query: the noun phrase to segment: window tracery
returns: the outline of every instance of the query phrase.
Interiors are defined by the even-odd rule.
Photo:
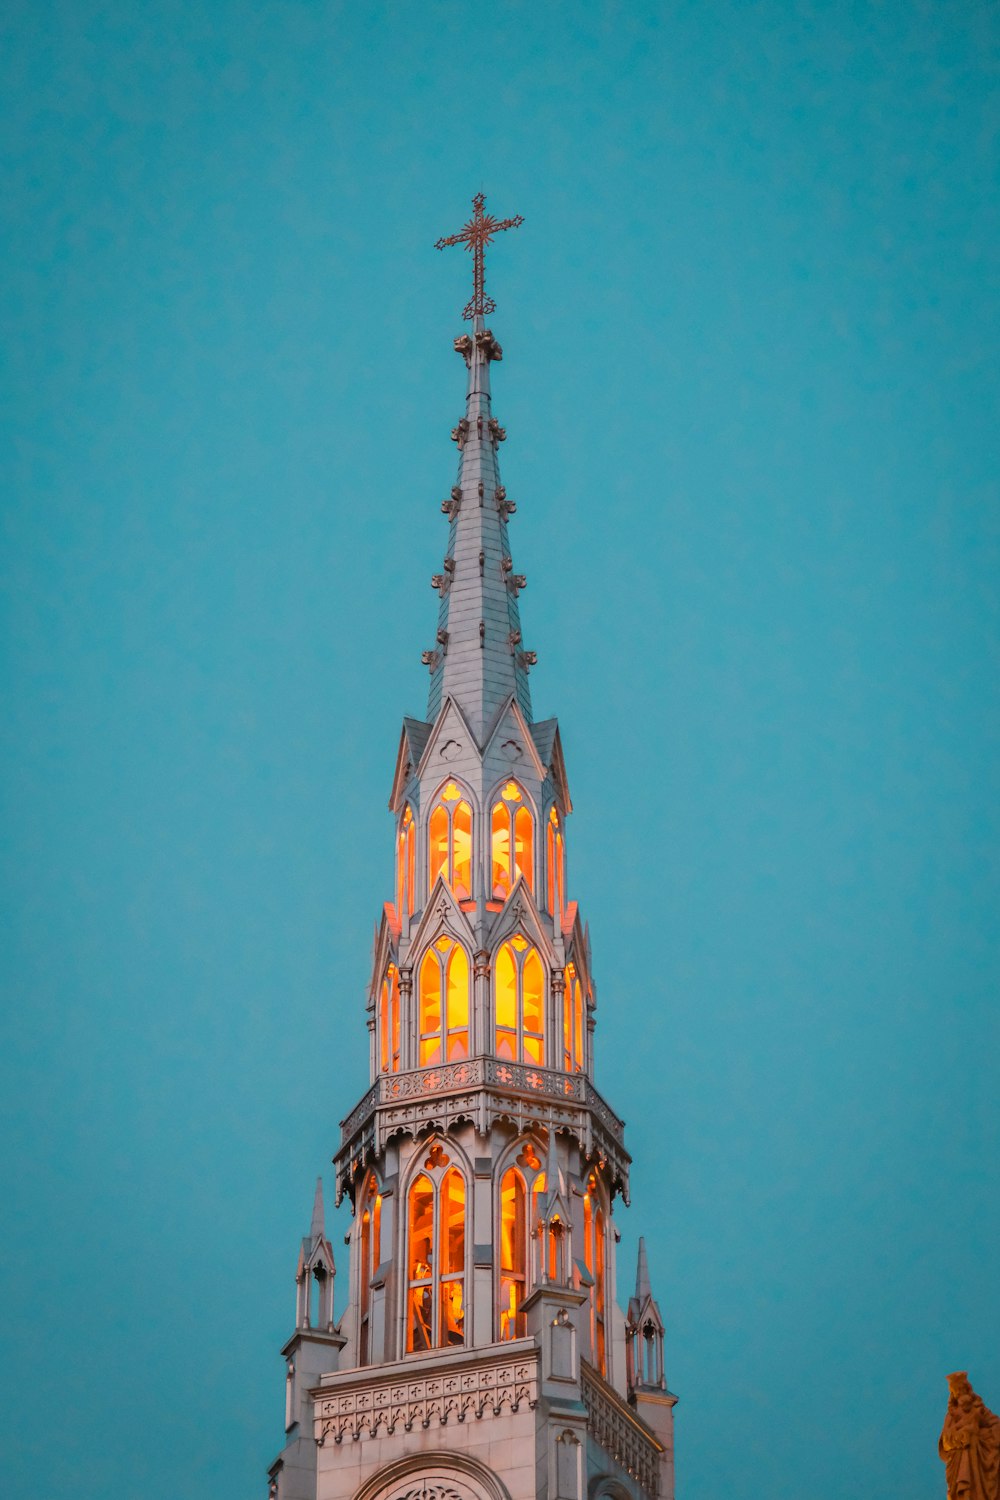
[[[465,1058],[469,1055],[469,959],[464,947],[447,936],[441,936],[425,953],[419,969],[419,1066],[423,1067]]]
[[[599,1197],[599,1187],[596,1173],[591,1172],[588,1177],[584,1200],[584,1241],[585,1263],[593,1281],[591,1292],[591,1333],[595,1367],[603,1377],[607,1375],[606,1345],[606,1258],[605,1220]]]
[[[461,1173],[454,1165],[443,1170],[449,1158],[442,1151],[436,1159],[430,1156],[408,1193],[406,1351],[411,1352],[464,1344],[465,1308],[464,1304],[466,1183]]]
[[[498,799],[493,805],[491,815],[491,891],[494,899],[502,901],[506,899],[518,875],[522,876],[530,889],[534,889],[534,818],[517,783],[510,779],[502,788]]]
[[[541,1161],[533,1143],[529,1139],[513,1164],[502,1173],[500,1188],[500,1241],[498,1299],[498,1338],[503,1341],[524,1336],[528,1329],[522,1306],[529,1290],[530,1238],[538,1218],[538,1198],[545,1189],[545,1173],[541,1169]]]
[[[547,851],[547,890],[548,910],[561,921],[565,903],[564,896],[565,866],[563,834],[557,809],[553,806],[550,810],[546,829]]]
[[[407,803],[401,819],[397,843],[397,891],[398,909],[400,916],[412,916],[415,898],[415,823],[411,807]]]
[[[380,1072],[398,1072],[401,1065],[400,993],[398,970],[394,964],[390,963],[381,987],[378,1023]]]
[[[370,1321],[371,1299],[371,1285],[381,1260],[381,1225],[382,1199],[374,1173],[370,1174],[365,1186],[360,1228],[359,1273],[360,1309],[359,1344],[359,1364],[367,1364],[371,1358]]]
[[[585,1051],[585,1011],[583,987],[574,963],[570,962],[566,966],[564,973],[564,987],[562,999],[563,1011],[563,1066],[567,1072],[579,1072],[583,1070]]]
[[[429,888],[433,885],[440,873],[447,880],[458,901],[471,899],[472,829],[472,809],[456,782],[450,780],[442,790],[430,814],[428,826],[429,872]]]
[[[545,971],[537,950],[519,933],[501,945],[494,964],[495,1052],[499,1058],[545,1066]]]

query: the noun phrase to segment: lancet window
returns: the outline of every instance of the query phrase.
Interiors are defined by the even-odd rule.
[[[380,991],[378,1022],[379,1062],[381,1072],[397,1072],[401,1065],[401,1053],[400,996],[398,971],[395,965],[390,963]]]
[[[491,891],[494,900],[505,900],[518,876],[522,876],[530,889],[534,888],[534,818],[517,783],[512,780],[505,784],[492,808],[491,819]]]
[[[494,967],[495,1031],[495,1051],[499,1058],[543,1066],[545,1061],[545,971],[537,950],[521,935],[516,935],[499,947]]]
[[[591,1172],[588,1177],[584,1200],[584,1245],[586,1266],[593,1280],[591,1307],[591,1331],[595,1365],[602,1375],[607,1375],[606,1346],[606,1255],[605,1222],[599,1199],[599,1189],[596,1174]]]
[[[365,1185],[360,1227],[359,1271],[360,1313],[359,1342],[359,1364],[367,1364],[371,1358],[370,1320],[371,1304],[371,1285],[381,1260],[381,1227],[382,1199],[375,1176],[371,1173]]]
[[[425,1164],[426,1169],[414,1181],[408,1194],[406,1351],[411,1352],[462,1344],[465,1339],[465,1251],[466,1185],[462,1174],[453,1166],[439,1175],[448,1158],[440,1146],[433,1146]]]
[[[498,1336],[501,1341],[524,1336],[527,1330],[523,1304],[529,1290],[530,1272],[530,1246],[532,1230],[538,1219],[537,1204],[539,1195],[545,1190],[545,1177],[538,1154],[532,1142],[528,1140],[517,1158],[517,1165],[512,1165],[502,1174],[500,1190],[500,1239],[498,1305]]]
[[[411,807],[407,803],[400,821],[397,845],[397,902],[399,915],[409,917],[413,913],[415,897],[415,823]]]
[[[451,781],[446,784],[430,814],[428,829],[429,861],[429,884],[431,888],[439,874],[443,874],[459,901],[471,898],[472,834],[472,808],[455,782]]]
[[[557,809],[553,806],[550,810],[547,826],[547,886],[548,908],[551,913],[561,919],[565,902],[564,892],[565,870],[563,834]]]
[[[585,1046],[585,1009],[583,987],[574,963],[568,963],[564,972],[563,1009],[563,1066],[567,1072],[579,1072],[584,1068]]]
[[[465,1058],[469,1055],[469,1032],[470,978],[468,955],[463,947],[447,936],[442,936],[426,951],[420,965],[418,985],[419,999],[419,1066],[424,1067]]]

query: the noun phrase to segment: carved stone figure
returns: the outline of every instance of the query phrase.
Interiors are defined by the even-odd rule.
[[[1000,1500],[1000,1418],[988,1409],[972,1389],[966,1371],[948,1375],[950,1395],[943,1428],[939,1442],[939,1455],[946,1464],[947,1500]]]

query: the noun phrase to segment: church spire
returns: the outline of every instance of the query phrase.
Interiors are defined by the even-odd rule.
[[[514,571],[506,521],[514,508],[501,483],[497,453],[506,433],[491,413],[490,364],[502,358],[502,351],[484,319],[496,306],[485,294],[483,249],[497,231],[518,226],[520,218],[498,221],[483,213],[483,195],[474,200],[475,215],[460,233],[439,241],[437,247],[465,243],[474,255],[473,296],[465,310],[473,329],[453,341],[468,369],[465,413],[451,434],[460,451],[457,482],[442,507],[451,520],[443,571],[431,580],[441,595],[436,644],[423,658],[431,670],[428,719],[435,720],[446,697],[456,700],[474,733],[482,742],[502,704],[513,695],[530,721],[531,707],[527,673],[535,655],[523,648],[517,597],[527,580]]]
[[[310,1236],[313,1241],[321,1240],[325,1237],[323,1191],[322,1177],[320,1175],[317,1179],[310,1232]]]

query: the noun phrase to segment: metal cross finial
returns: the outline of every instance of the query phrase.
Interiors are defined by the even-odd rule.
[[[485,315],[495,310],[495,302],[486,296],[484,290],[484,249],[496,233],[518,227],[524,222],[520,215],[502,221],[483,213],[485,196],[481,191],[473,199],[474,214],[460,232],[438,240],[434,247],[439,249],[458,244],[465,244],[474,257],[473,296],[463,311],[463,318],[470,321],[477,315]]]

